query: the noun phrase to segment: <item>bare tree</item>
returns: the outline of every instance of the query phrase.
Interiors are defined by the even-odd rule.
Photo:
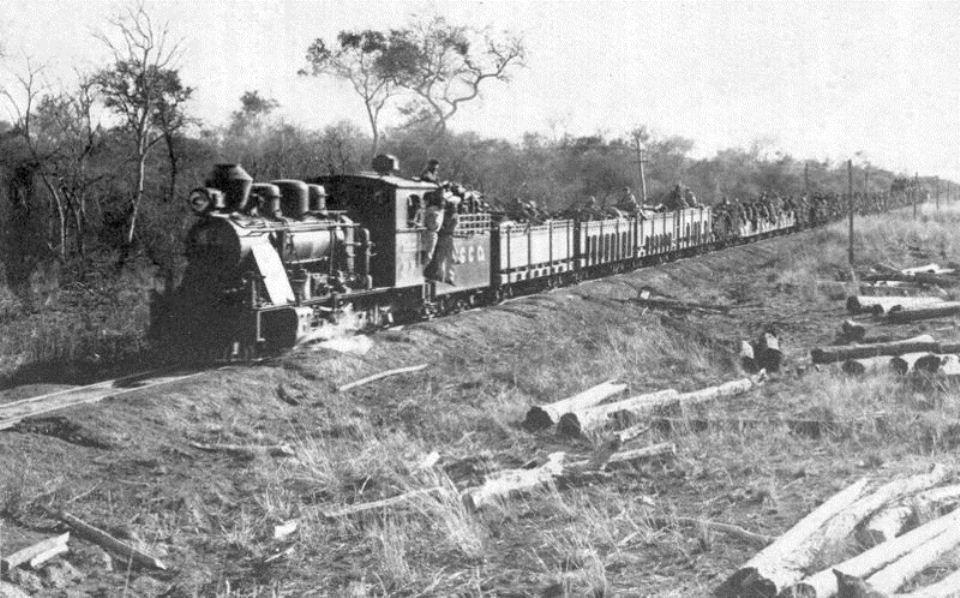
[[[404,109],[411,123],[432,122],[435,135],[446,132],[448,122],[464,104],[478,97],[481,85],[488,80],[509,82],[512,69],[525,65],[525,47],[521,38],[513,35],[496,36],[488,29],[478,30],[449,23],[445,18],[439,16],[427,21],[415,22],[410,28],[392,31],[387,47],[390,53],[382,61],[384,70],[390,73],[394,80],[418,98]]]
[[[348,81],[363,101],[372,135],[371,155],[377,155],[380,143],[380,132],[379,125],[380,115],[390,99],[398,93],[399,89],[393,72],[384,64],[384,59],[390,52],[387,35],[379,31],[365,30],[360,32],[341,31],[337,38],[337,47],[331,50],[322,39],[318,38],[309,46],[306,56],[307,67],[297,72],[301,75],[327,75]]]
[[[104,99],[104,104],[120,116],[122,128],[133,143],[137,170],[135,188],[130,200],[128,223],[125,239],[128,246],[133,244],[139,210],[144,196],[145,164],[150,151],[172,131],[183,126],[182,105],[191,95],[193,90],[183,85],[176,67],[180,54],[178,43],[170,43],[168,24],[155,25],[142,5],[127,9],[121,16],[110,21],[119,37],[113,40],[105,34],[96,34],[113,54],[114,65],[97,73],[95,80]]]

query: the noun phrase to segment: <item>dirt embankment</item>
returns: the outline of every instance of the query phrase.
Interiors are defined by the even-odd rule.
[[[836,232],[817,231],[743,247],[514,300],[501,305],[378,333],[364,356],[306,349],[257,367],[225,367],[187,382],[25,423],[0,435],[0,510],[5,534],[44,535],[55,529],[38,505],[58,505],[161,557],[171,570],[155,573],[106,559],[101,550],[76,539],[66,560],[77,572],[74,580],[54,583],[38,574],[40,594],[64,596],[67,590],[112,596],[129,587],[132,595],[535,595],[602,593],[660,596],[700,596],[752,554],[755,547],[693,529],[655,527],[655,517],[689,516],[733,523],[775,535],[862,468],[918,460],[938,448],[916,442],[926,433],[908,421],[882,430],[868,426],[841,435],[798,434],[774,423],[742,428],[681,426],[646,431],[639,444],[668,439],[678,444],[678,457],[671,463],[633,468],[608,479],[535,493],[478,514],[449,499],[426,498],[395,509],[330,522],[321,515],[326,508],[387,497],[420,487],[461,488],[481,482],[487,472],[523,465],[556,449],[591,455],[592,444],[524,431],[519,424],[530,404],[562,398],[610,378],[627,383],[631,394],[665,388],[690,390],[739,377],[738,342],[775,327],[787,352],[787,368],[759,392],[688,415],[695,419],[823,414],[866,419],[873,409],[917,411],[899,394],[893,406],[876,404],[877,382],[847,383],[829,373],[797,373],[808,348],[832,338],[844,306],[816,292],[816,278],[833,278],[844,269],[823,251],[841,242]],[[646,289],[677,299],[729,306],[729,313],[669,312],[625,301]],[[338,393],[336,386],[387,368],[426,363],[427,369]],[[295,455],[202,450],[201,445],[289,446]],[[419,471],[415,464],[434,449],[442,456],[435,467]],[[275,540],[274,526],[297,519],[295,533]]]

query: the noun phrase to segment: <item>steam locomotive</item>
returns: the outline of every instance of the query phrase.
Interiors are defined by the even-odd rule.
[[[187,267],[180,285],[165,296],[156,298],[152,310],[152,337],[181,354],[242,358],[279,352],[306,341],[332,336],[344,328],[361,329],[438,315],[495,302],[517,294],[578,282],[712,249],[793,231],[798,226],[794,213],[784,210],[773,218],[750,222],[723,223],[705,206],[666,212],[648,212],[601,219],[552,219],[536,224],[508,220],[501,214],[482,209],[458,214],[455,230],[449,231],[453,257],[445,263],[445,280],[430,280],[424,272],[435,258],[435,235],[418,216],[425,200],[438,192],[438,184],[399,176],[396,159],[381,155],[373,161],[373,171],[257,184],[239,165],[218,165],[202,187],[191,192],[188,203],[198,218],[186,237]]]

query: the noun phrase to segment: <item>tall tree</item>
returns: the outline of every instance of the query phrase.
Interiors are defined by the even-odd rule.
[[[428,20],[415,22],[407,28],[392,31],[387,44],[387,51],[380,62],[382,70],[390,75],[399,85],[413,93],[417,98],[404,109],[411,122],[431,121],[435,135],[445,133],[450,120],[464,104],[478,97],[481,85],[486,81],[509,81],[513,70],[525,64],[525,48],[522,38],[512,35],[497,36],[488,29],[480,30],[449,23],[445,18],[439,16]]]
[[[308,48],[306,56],[307,66],[297,72],[301,75],[327,75],[348,81],[363,101],[372,135],[371,155],[376,155],[379,150],[381,135],[379,127],[380,116],[388,101],[398,93],[397,81],[385,61],[390,52],[388,36],[382,32],[370,30],[357,31],[342,31],[338,34],[336,44],[332,50],[323,39],[317,38]]]
[[[143,5],[128,9],[109,23],[115,28],[118,39],[112,39],[104,34],[96,35],[113,53],[113,65],[99,72],[95,79],[107,107],[113,110],[121,119],[121,126],[133,145],[136,165],[136,182],[130,201],[125,241],[129,247],[134,241],[138,215],[144,195],[145,167],[147,158],[154,146],[164,139],[164,130],[182,127],[182,105],[192,94],[192,88],[183,85],[176,67],[180,54],[177,43],[170,43],[168,25],[154,25]]]

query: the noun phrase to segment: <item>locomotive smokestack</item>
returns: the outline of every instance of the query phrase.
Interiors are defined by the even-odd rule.
[[[382,176],[385,176],[395,174],[399,169],[399,162],[395,156],[386,154],[380,154],[375,157],[372,162],[373,170]]]
[[[245,208],[253,181],[252,177],[238,164],[217,164],[206,181],[205,186],[218,189],[224,193],[225,199],[224,209],[229,212],[241,211]]]

